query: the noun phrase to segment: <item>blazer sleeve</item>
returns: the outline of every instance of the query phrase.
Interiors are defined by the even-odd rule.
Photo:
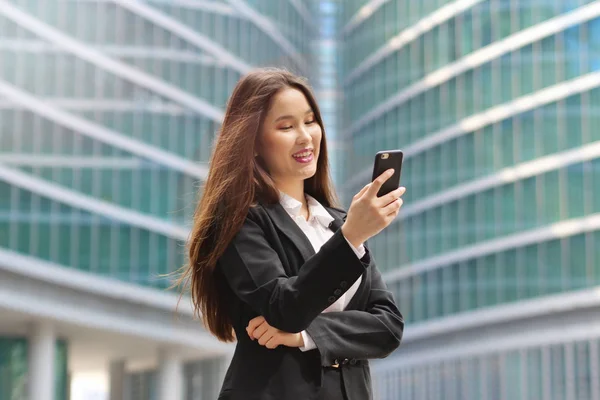
[[[277,253],[268,242],[261,226],[259,218],[249,213],[241,229],[230,243],[218,261],[217,266],[235,295],[250,306],[258,315],[262,315],[270,325],[287,332],[294,333],[305,330],[317,315],[334,302],[364,273],[369,264],[369,257],[358,258],[342,234],[340,229],[322,246],[320,250],[303,264],[297,276],[287,276]]]
[[[369,268],[372,275],[372,281],[366,311],[352,310],[319,314],[306,330],[316,345],[320,355],[322,365],[327,366],[349,359],[362,359],[385,358],[395,350],[400,344],[404,327],[404,320],[374,263]]]

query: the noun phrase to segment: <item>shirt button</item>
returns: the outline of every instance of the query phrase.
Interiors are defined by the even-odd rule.
[[[346,281],[342,281],[340,282],[340,286],[342,289],[346,289],[348,284],[347,283]]]
[[[336,297],[332,296],[331,295],[328,299],[329,303],[334,303],[336,301]]]
[[[343,292],[339,289],[336,289],[334,292],[334,293],[336,296],[340,296],[342,293]]]

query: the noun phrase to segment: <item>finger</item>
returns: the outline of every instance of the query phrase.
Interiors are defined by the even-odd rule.
[[[265,322],[255,329],[252,336],[256,339],[258,339],[260,338],[269,330],[270,326]]]
[[[260,316],[252,319],[249,323],[246,329],[249,336],[252,338],[253,333],[256,328],[261,325],[265,321],[264,317]]]
[[[259,341],[258,339],[259,344],[264,346],[269,340],[275,336],[275,332],[274,332],[271,330],[268,331],[260,337]]]
[[[377,194],[382,185],[393,175],[394,171],[394,169],[388,169],[374,180],[371,184],[369,188],[367,190],[366,195],[376,197]]]
[[[262,316],[258,316],[249,321],[247,329],[251,329],[253,330],[264,322],[265,322],[265,318]]]
[[[400,187],[381,197],[379,201],[382,206],[385,206],[391,203],[400,197],[405,193],[406,189],[405,187]]]
[[[394,201],[386,206],[382,209],[384,215],[390,216],[398,212],[403,203],[403,199],[399,198]]]
[[[393,220],[394,219],[399,215],[400,207],[398,210],[394,211],[387,215],[387,217]]]
[[[266,342],[265,347],[266,347],[270,349],[274,349],[278,347],[281,343],[280,344],[280,339],[279,335],[274,335],[270,340]]]
[[[371,183],[370,183],[366,185],[353,197],[357,199],[361,197],[368,189],[371,185]]]

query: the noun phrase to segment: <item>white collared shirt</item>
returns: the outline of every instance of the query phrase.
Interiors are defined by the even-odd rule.
[[[328,226],[334,219],[322,205],[315,199],[309,195],[305,194],[309,211],[309,217],[307,221],[300,213],[303,203],[280,191],[280,203],[308,238],[313,247],[315,252],[319,251],[322,245],[328,241],[333,236],[334,232]],[[349,289],[332,304],[322,312],[342,311],[346,308],[357,291],[362,279],[362,275]],[[315,343],[305,331],[301,332],[305,345],[299,349],[305,351],[311,350],[316,348]],[[349,241],[348,243],[358,257],[361,258],[365,255],[365,249],[362,244],[356,249]]]

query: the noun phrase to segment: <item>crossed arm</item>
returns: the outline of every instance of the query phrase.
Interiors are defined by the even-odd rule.
[[[351,310],[336,312],[322,313],[317,316],[308,327],[307,331],[315,343],[320,353],[323,366],[334,364],[336,359],[345,358],[365,359],[384,358],[399,346],[403,331],[404,324],[403,319],[383,281],[376,267],[372,265],[371,287],[367,305],[365,311]],[[300,333],[288,333],[273,327],[261,316],[251,320],[247,328],[247,332],[251,339],[257,339],[258,343],[272,350],[281,345],[289,347],[301,347],[305,345]]]

